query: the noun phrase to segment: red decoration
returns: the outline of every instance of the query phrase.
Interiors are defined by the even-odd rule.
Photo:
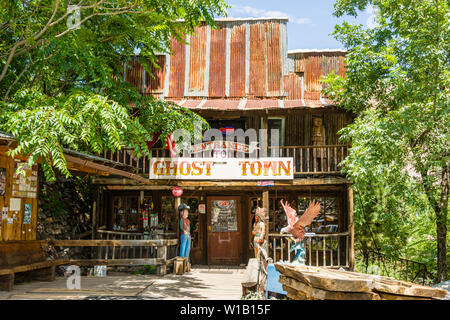
[[[173,196],[177,197],[181,197],[183,193],[183,189],[179,187],[174,187],[172,190],[172,192]]]
[[[154,134],[152,140],[150,141],[146,141],[147,146],[149,149],[157,142],[159,137],[160,137],[161,133],[162,132],[159,132]]]
[[[172,135],[173,134],[169,134],[166,138],[166,146],[168,149],[171,157],[173,157],[177,156],[178,153],[176,149],[176,144],[174,139]]]

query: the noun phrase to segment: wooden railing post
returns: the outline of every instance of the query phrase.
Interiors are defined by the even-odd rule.
[[[157,266],[157,275],[165,275],[167,272],[167,268],[166,264],[167,258],[167,246],[165,245],[163,246],[158,246],[157,249],[157,258],[159,259],[163,259],[163,262]]]

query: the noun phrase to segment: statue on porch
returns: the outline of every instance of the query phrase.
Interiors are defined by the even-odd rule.
[[[178,208],[180,216],[180,229],[181,233],[180,246],[180,256],[186,258],[186,264],[189,271],[189,256],[191,243],[190,226],[190,220],[188,219],[189,211],[190,207],[183,202]]]
[[[323,121],[321,117],[313,117],[312,120],[313,120],[312,133],[312,142],[313,146],[321,146],[325,145],[325,129],[323,123]],[[319,171],[323,170],[322,166],[323,166],[321,157],[321,153],[319,148],[314,148],[313,151],[313,156],[314,160],[317,164],[317,168]]]
[[[260,246],[263,246],[264,241],[265,237],[265,219],[266,221],[265,209],[263,208],[258,207],[256,210],[255,215],[255,222],[253,226],[252,236],[253,235],[254,236],[253,241],[253,245],[255,254],[255,258],[257,258]]]
[[[305,255],[306,253],[301,240],[305,237],[305,227],[311,224],[314,218],[319,214],[320,210],[320,203],[313,200],[309,203],[308,207],[304,212],[300,218],[297,216],[297,212],[292,208],[288,202],[284,202],[281,200],[280,202],[282,206],[287,217],[288,224],[289,225],[281,229],[281,233],[289,233],[293,236],[295,243],[291,248],[290,251],[297,251],[291,263],[305,265]]]

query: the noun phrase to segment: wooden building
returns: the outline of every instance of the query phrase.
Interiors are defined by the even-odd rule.
[[[193,180],[191,176],[184,179],[148,179],[152,169],[152,158],[135,158],[131,150],[126,149],[115,153],[105,152],[103,158],[135,168],[135,173],[147,179],[144,183],[135,179],[104,177],[95,179],[98,189],[94,216],[95,228],[122,234],[143,233],[145,226],[152,227],[152,232],[171,237],[178,237],[178,215],[175,209],[180,200],[191,205],[192,242],[191,259],[194,264],[242,264],[252,257],[252,223],[255,207],[262,206],[268,208],[270,216],[269,230],[270,254],[275,260],[287,260],[294,256],[289,252],[290,242],[278,232],[286,224],[280,204],[281,199],[289,200],[301,215],[310,199],[318,199],[323,209],[310,228],[317,235],[305,240],[308,265],[354,267],[352,193],[349,182],[341,172],[339,164],[347,154],[348,146],[339,142],[338,131],[352,122],[352,116],[340,109],[321,95],[320,77],[332,71],[341,75],[345,74],[345,52],[338,50],[287,50],[287,19],[281,18],[262,19],[219,19],[217,30],[205,25],[197,28],[194,34],[186,38],[187,44],[172,40],[173,55],[159,55],[160,68],[153,69],[153,77],[143,70],[137,58],[125,66],[124,77],[138,88],[143,95],[150,95],[171,101],[195,111],[226,136],[238,129],[280,129],[280,151],[267,147],[257,150],[256,158],[287,157],[293,159],[292,178],[287,180],[272,180],[219,179]],[[215,215],[221,206],[226,207],[228,224],[218,226]],[[170,157],[166,149],[154,147],[151,151],[153,157]],[[228,150],[224,153],[226,158],[246,158],[250,155]],[[184,154],[185,157],[201,158],[214,156],[214,150],[197,154]],[[183,189],[182,199],[172,196],[172,189],[176,186]],[[269,136],[260,138],[269,141]]]

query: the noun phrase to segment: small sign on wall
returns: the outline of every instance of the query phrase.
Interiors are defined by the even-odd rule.
[[[30,204],[25,204],[24,209],[24,210],[23,224],[30,224],[31,222],[32,209],[32,205]]]
[[[3,207],[2,210],[2,220],[7,220],[8,216],[8,207]]]
[[[10,202],[9,209],[11,211],[20,211],[21,207],[21,199],[19,198],[10,198]]]
[[[201,214],[205,214],[206,212],[206,205],[204,204],[199,204],[198,209],[199,213]]]
[[[6,168],[0,168],[0,196],[4,196],[6,192]]]

